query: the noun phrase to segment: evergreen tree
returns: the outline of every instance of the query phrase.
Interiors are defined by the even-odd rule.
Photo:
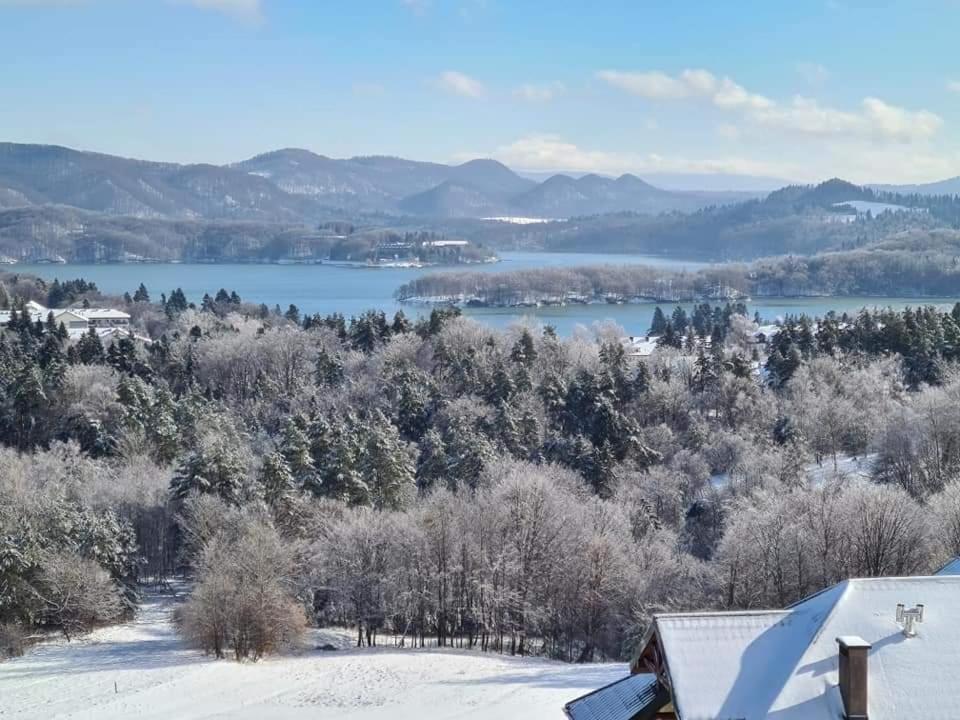
[[[280,450],[294,479],[301,487],[310,488],[313,484],[317,473],[311,452],[311,443],[304,429],[305,421],[302,417],[289,418],[285,428]]]
[[[528,369],[532,367],[537,358],[537,352],[533,337],[527,329],[523,328],[520,336],[514,345],[511,352],[511,359],[514,363],[518,363]]]
[[[317,356],[315,374],[315,379],[318,386],[325,387],[330,387],[338,385],[343,380],[344,372],[343,366],[339,359],[330,353],[325,348],[321,348]]]
[[[667,326],[667,320],[660,306],[657,306],[654,311],[652,320],[648,335],[660,337],[666,332]]]
[[[175,459],[179,452],[180,435],[175,417],[175,406],[172,395],[164,386],[156,389],[154,399],[148,411],[148,421],[145,425],[147,435],[153,446],[155,460],[162,465],[167,465]]]
[[[184,499],[193,493],[204,494],[215,494],[229,504],[240,505],[245,477],[246,469],[236,450],[221,438],[217,438],[207,446],[198,448],[189,454],[177,470],[171,482],[171,495],[177,499]]]
[[[498,361],[494,368],[490,384],[487,391],[487,401],[494,404],[508,400],[513,396],[516,390],[513,380],[503,363]]]
[[[395,335],[404,334],[411,331],[412,327],[410,322],[402,310],[399,310],[395,313],[391,327],[391,333]]]
[[[17,376],[13,391],[13,402],[16,445],[19,449],[24,450],[28,449],[41,440],[40,425],[44,410],[48,404],[48,400],[41,375],[38,367],[30,363],[25,365]]]
[[[657,340],[657,348],[669,348],[682,349],[683,336],[677,332],[672,322],[668,321],[665,326],[663,333]]]
[[[616,484],[616,477],[615,473],[616,459],[610,443],[606,441],[595,447],[588,466],[588,470],[585,474],[588,481],[596,494],[603,498],[607,498],[612,495]]]
[[[150,298],[149,293],[146,287],[142,282],[139,286],[135,292],[133,296],[133,301],[138,303],[145,302],[147,303],[150,302]]]
[[[524,411],[520,418],[518,430],[519,448],[521,456],[533,462],[540,462],[542,459],[540,448],[541,444],[541,430],[540,423],[535,415],[529,409]]]
[[[263,489],[265,501],[272,509],[276,510],[289,502],[295,493],[296,481],[282,453],[278,452],[272,452],[267,455],[262,466],[259,479]]]
[[[670,322],[676,332],[681,335],[685,335],[689,324],[689,320],[686,311],[679,305],[674,308]]]
[[[441,434],[435,429],[431,428],[424,435],[419,445],[420,449],[416,473],[417,486],[422,490],[428,490],[438,483],[446,481],[448,471],[446,450]]]
[[[379,410],[375,410],[368,423],[368,429],[361,468],[366,485],[369,490],[369,503],[376,509],[399,509],[415,490],[415,467],[411,449],[399,436],[397,430]]]
[[[478,486],[484,469],[489,461],[494,457],[493,449],[485,436],[463,421],[459,421],[450,428],[445,438],[445,443],[447,448],[448,466],[447,482],[453,489],[461,485],[474,489]]]
[[[189,308],[189,304],[182,289],[178,288],[171,292],[170,296],[164,303],[165,310],[168,316],[172,318],[184,312]]]

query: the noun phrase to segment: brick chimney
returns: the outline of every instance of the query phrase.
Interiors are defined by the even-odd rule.
[[[872,645],[858,636],[842,636],[837,638],[839,649],[839,686],[843,701],[846,720],[868,720],[868,654]]]

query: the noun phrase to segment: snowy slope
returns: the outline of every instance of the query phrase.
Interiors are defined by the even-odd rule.
[[[311,650],[254,663],[214,661],[181,646],[168,620],[174,604],[167,596],[149,596],[135,622],[98,631],[88,638],[71,643],[57,642],[36,647],[24,657],[0,664],[0,718],[129,720],[216,718],[342,719],[388,718],[406,720],[469,718],[477,720],[562,719],[562,706],[568,701],[628,674],[627,666],[618,664],[576,666],[548,661],[451,650],[352,649],[327,652]],[[337,641],[336,634],[324,633],[312,638],[309,645]]]

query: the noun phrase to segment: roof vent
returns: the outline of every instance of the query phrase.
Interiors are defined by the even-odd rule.
[[[924,604],[919,604],[915,607],[910,609],[905,609],[905,605],[901,603],[897,605],[896,612],[896,622],[902,626],[904,636],[909,637],[913,637],[917,634],[915,624],[923,622],[924,608]]]

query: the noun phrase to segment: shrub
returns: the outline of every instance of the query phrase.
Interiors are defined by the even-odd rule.
[[[107,572],[95,562],[70,552],[49,553],[44,560],[37,584],[37,593],[42,602],[45,621],[60,627],[68,641],[73,636],[89,631],[95,626],[116,621],[123,615],[124,605],[119,591]]]
[[[256,659],[293,644],[301,638],[306,622],[304,611],[289,589],[292,560],[289,548],[284,547],[278,534],[271,526],[259,521],[249,521],[244,527],[238,529],[236,538],[229,532],[221,533],[208,544],[201,557],[195,589],[179,615],[181,631],[188,641],[219,658],[230,648],[237,660],[248,658]]]

